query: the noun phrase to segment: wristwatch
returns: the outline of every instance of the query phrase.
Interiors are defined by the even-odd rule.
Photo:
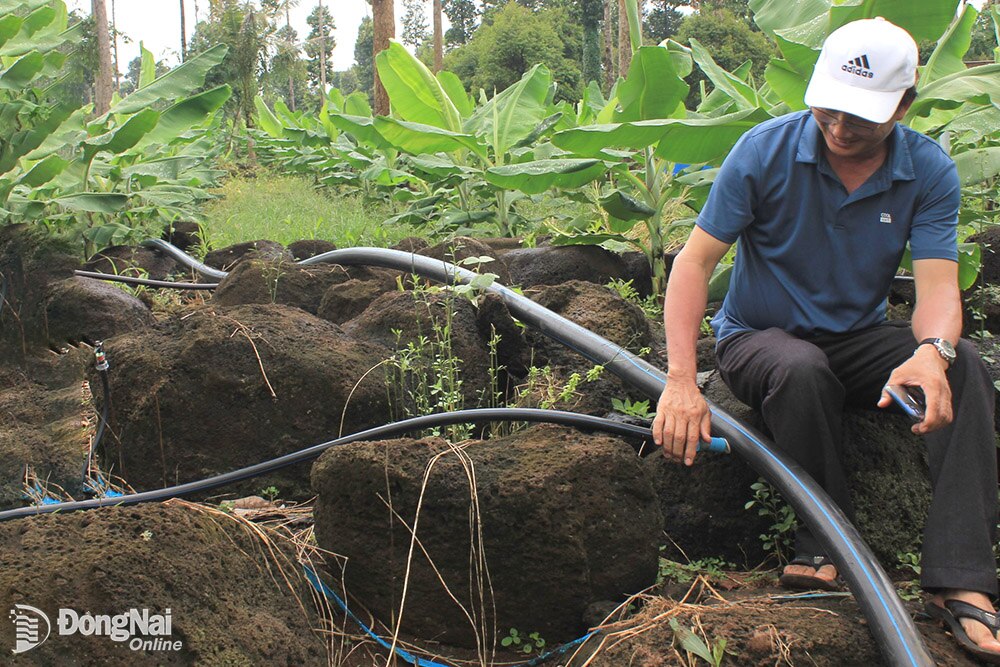
[[[919,342],[918,347],[927,344],[933,345],[941,357],[947,362],[949,367],[953,364],[957,357],[956,351],[952,345],[948,340],[941,338],[927,338]]]

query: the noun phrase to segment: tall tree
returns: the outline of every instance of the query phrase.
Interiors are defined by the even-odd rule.
[[[304,46],[307,57],[307,69],[311,85],[318,89],[321,99],[326,97],[327,82],[332,75],[332,60],[330,56],[336,45],[336,41],[332,34],[335,29],[335,23],[328,9],[320,1],[307,18],[307,22],[311,29]]]
[[[98,53],[98,69],[95,84],[95,113],[101,115],[109,111],[112,94],[113,83],[109,25],[106,7],[104,0],[92,0],[92,14],[95,24],[95,29]]]
[[[373,57],[389,47],[390,40],[395,37],[395,29],[394,6],[393,0],[371,0],[373,15],[374,38],[373,43]],[[375,99],[374,112],[379,115],[388,115],[390,111],[390,105],[387,93],[379,78],[376,69],[375,76]]]
[[[652,0],[643,16],[644,31],[650,37],[653,42],[658,43],[676,34],[684,18],[684,14],[677,10],[678,5],[676,1],[666,0]]]
[[[433,0],[432,10],[433,20],[433,47],[434,51],[433,70],[436,73],[442,69],[443,55],[442,13],[442,0]]]
[[[369,97],[371,103],[374,99],[374,31],[372,17],[364,16],[359,26],[354,51],[355,63],[354,68],[359,89],[364,91]]]
[[[632,54],[631,44],[626,5],[626,0],[618,0],[618,66],[618,75],[624,78],[627,74],[630,66]]]
[[[289,25],[281,27],[276,34],[275,49],[265,81],[265,87],[269,95],[279,96],[284,100],[291,110],[295,111],[306,98],[309,81],[307,62],[301,59],[296,31]]]
[[[602,12],[602,0],[579,0],[580,19],[583,29],[583,56],[582,69],[583,79],[586,84],[592,81],[601,82],[601,42],[600,23]]]
[[[402,19],[402,30],[401,41],[405,44],[415,47],[419,46],[425,42],[429,35],[427,20],[424,10],[424,0],[403,0],[404,13]]]
[[[180,27],[181,49],[181,60],[182,62],[186,60],[186,53],[187,49],[186,42],[186,36],[185,13],[184,0],[179,0],[180,12]],[[112,0],[112,12],[114,15],[114,0]]]
[[[450,26],[445,35],[445,41],[450,46],[459,46],[467,43],[471,38],[476,28],[478,14],[476,6],[473,0],[442,0],[442,10],[449,20]]]
[[[612,5],[616,4],[616,0],[604,0],[603,5],[603,45],[602,58],[605,78],[604,83],[605,92],[609,91],[613,84],[615,79],[615,65],[613,47],[614,42],[613,29],[614,24],[612,18]]]

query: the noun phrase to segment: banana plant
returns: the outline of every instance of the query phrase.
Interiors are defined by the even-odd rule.
[[[427,193],[438,200],[430,208],[454,221],[493,219],[502,235],[515,234],[523,225],[511,205],[520,198],[554,189],[576,189],[600,177],[606,171],[601,159],[566,157],[559,151],[544,148],[544,137],[552,131],[562,114],[554,109],[551,73],[542,65],[533,66],[517,83],[489,98],[482,92],[480,106],[474,109],[456,77],[449,73],[436,77],[400,44],[394,42],[376,58],[376,65],[390,98],[393,115],[373,119],[372,128],[389,145],[414,159],[414,164],[428,175],[446,176],[446,191]],[[484,207],[486,198],[493,201]]]
[[[33,0],[0,4],[0,116],[10,125],[0,141],[0,204],[5,221],[38,220],[49,226],[67,228],[82,237],[85,251],[149,231],[143,228],[172,222],[181,217],[196,217],[198,204],[209,196],[206,190],[221,173],[205,166],[206,159],[218,150],[211,142],[200,141],[214,115],[231,93],[228,85],[193,94],[204,82],[206,73],[223,59],[226,46],[212,48],[159,78],[153,78],[152,54],[143,48],[139,90],[124,99],[115,99],[109,113],[88,120],[89,106],[80,108],[61,90],[60,75],[66,56],[63,51],[79,43],[82,35],[78,25],[69,27],[65,4],[58,1],[41,3]]]

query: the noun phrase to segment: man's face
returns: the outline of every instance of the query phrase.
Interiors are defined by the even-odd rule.
[[[812,107],[811,111],[824,138],[829,153],[840,158],[863,158],[872,156],[878,152],[881,145],[891,133],[896,122],[905,115],[907,108],[901,105],[892,117],[884,123],[878,124],[841,111]]]

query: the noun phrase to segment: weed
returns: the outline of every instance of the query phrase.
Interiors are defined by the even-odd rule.
[[[663,320],[663,301],[654,295],[650,295],[644,298],[640,296],[638,292],[633,285],[633,280],[613,279],[604,286],[613,290],[623,299],[640,307],[647,318],[659,321]]]
[[[259,495],[269,501],[274,503],[279,496],[279,491],[274,485],[267,487],[260,490]]]
[[[528,376],[525,383],[515,388],[514,404],[520,407],[538,407],[544,409],[550,409],[558,403],[569,403],[569,409],[578,402],[581,396],[577,389],[581,384],[596,381],[603,372],[603,366],[595,365],[585,375],[575,372],[565,379],[558,378],[550,366],[539,367],[532,365],[528,370]]]
[[[688,584],[700,575],[719,580],[725,576],[725,570],[731,570],[736,568],[735,564],[728,562],[721,558],[713,557],[695,560],[685,564],[670,560],[661,556],[659,562],[656,585],[661,585],[665,580],[680,584]],[[664,552],[665,547],[661,546],[659,551]]]
[[[508,635],[501,640],[501,646],[526,654],[530,654],[536,651],[540,652],[546,647],[546,641],[540,636],[538,632],[532,632],[526,635],[522,635],[517,629],[511,628]]]
[[[725,656],[727,641],[724,637],[713,642],[696,634],[693,630],[680,626],[676,619],[670,618],[669,623],[674,633],[674,642],[682,648],[688,655],[689,664],[693,664],[691,655],[701,658],[714,667],[720,667]]]
[[[655,417],[655,411],[650,410],[650,400],[637,401],[633,401],[627,397],[623,401],[617,398],[612,398],[612,406],[614,410],[623,414],[644,419],[651,419]]]
[[[785,563],[792,548],[794,532],[797,526],[797,521],[793,510],[780,496],[775,488],[763,480],[759,480],[750,486],[754,493],[753,499],[746,503],[745,509],[750,509],[756,505],[759,516],[769,519],[771,523],[767,532],[759,536],[765,551],[774,553],[780,563]]]
[[[900,570],[908,570],[916,577],[911,579],[897,584],[897,591],[904,600],[919,600],[921,596],[921,590],[919,582],[919,578],[921,573],[921,554],[918,552],[909,551],[907,552],[897,552],[897,563]]]

